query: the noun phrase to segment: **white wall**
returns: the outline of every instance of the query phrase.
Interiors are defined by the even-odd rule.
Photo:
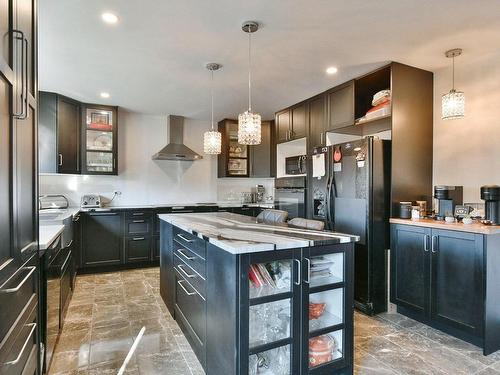
[[[464,185],[464,203],[481,202],[479,187],[488,184],[500,184],[500,50],[495,53],[478,57],[470,56],[465,50],[463,55],[456,59],[456,89],[464,92],[466,100],[465,118],[457,120],[449,120],[445,121],[441,119],[441,96],[451,89],[451,67],[436,71],[434,75],[434,105],[433,176],[434,184],[453,185]]]
[[[121,196],[115,198],[113,205],[135,205],[207,202],[214,202],[224,197],[223,191],[228,189],[236,191],[250,191],[250,187],[260,182],[259,178],[241,182],[217,182],[217,157],[203,154],[203,132],[209,128],[209,122],[185,119],[184,136],[184,143],[195,151],[203,155],[203,159],[193,162],[171,161],[152,161],[151,156],[167,144],[167,116],[154,116],[128,112],[119,110],[119,157],[118,164],[119,176],[44,175],[40,175],[40,194],[59,193],[67,195],[73,205],[79,205],[81,195],[85,193],[97,193],[111,198],[115,190],[123,192]],[[223,192],[218,194],[219,184]]]

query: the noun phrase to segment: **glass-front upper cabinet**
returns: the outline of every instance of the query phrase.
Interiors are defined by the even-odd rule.
[[[83,134],[84,146],[82,159],[83,161],[83,173],[88,174],[104,174],[117,175],[117,108],[113,107],[97,105],[85,105],[83,111]]]
[[[222,148],[221,153],[218,158],[218,177],[249,177],[249,146],[238,144],[238,124],[236,120],[231,120],[227,119],[219,122],[218,127],[219,130],[222,134]]]

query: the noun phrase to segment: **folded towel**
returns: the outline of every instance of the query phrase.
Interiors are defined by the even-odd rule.
[[[386,90],[382,90],[378,92],[373,96],[372,105],[372,106],[376,106],[385,102],[391,98],[391,90],[387,89]]]

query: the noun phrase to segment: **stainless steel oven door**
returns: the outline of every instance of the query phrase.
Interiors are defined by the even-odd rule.
[[[287,211],[289,215],[288,218],[289,219],[297,217],[305,218],[305,189],[293,188],[289,189],[275,189],[275,204],[277,209]]]

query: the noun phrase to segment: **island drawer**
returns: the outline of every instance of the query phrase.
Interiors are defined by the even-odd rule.
[[[196,253],[184,247],[177,243],[175,243],[174,249],[174,255],[177,257],[203,277],[205,277],[206,273],[206,261]]]
[[[200,256],[204,259],[206,259],[205,252],[205,241],[197,236],[182,230],[174,226],[173,231],[173,236],[175,241],[184,247],[194,252]]]
[[[198,294],[192,285],[176,272],[175,277],[175,298],[176,308],[182,313],[182,317],[187,321],[189,327],[193,332],[189,332],[196,343],[201,345],[205,342],[206,330],[205,300]]]
[[[178,277],[181,277],[189,283],[192,288],[196,292],[205,298],[205,278],[199,274],[193,269],[189,266],[184,263],[176,254],[174,257],[174,266]]]

